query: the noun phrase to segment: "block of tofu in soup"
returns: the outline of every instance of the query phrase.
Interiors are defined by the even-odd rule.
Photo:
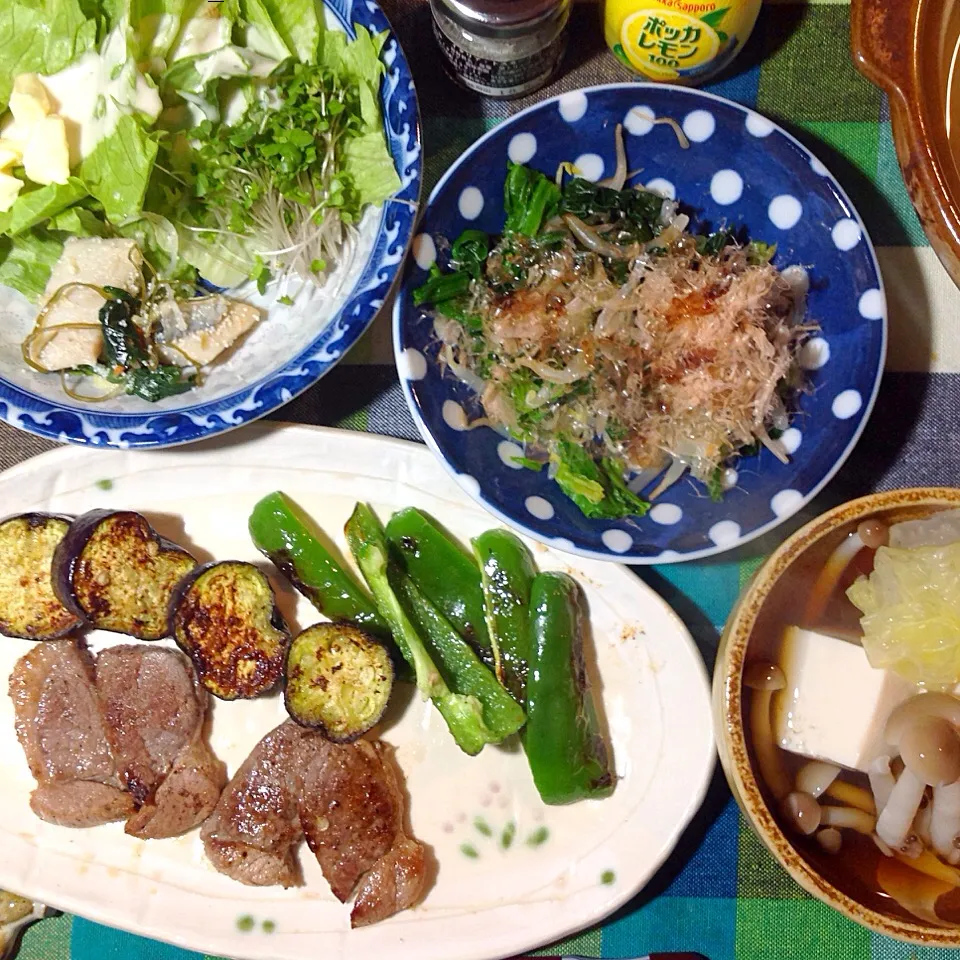
[[[43,333],[31,342],[29,359],[47,372],[97,364],[102,348],[102,337],[98,314],[105,300],[96,287],[113,286],[138,296],[142,285],[142,257],[135,241],[122,238],[71,238],[66,241],[61,256],[54,267],[40,303],[42,314],[40,329]]]
[[[863,648],[857,644],[792,625],[785,631],[779,663],[785,678],[785,687],[774,694],[772,707],[775,739],[781,748],[796,754],[866,773],[873,759],[885,753],[884,728],[888,716],[896,706],[916,692],[916,686],[891,671],[875,669],[870,664]]]
[[[166,301],[161,307],[162,342],[158,342],[160,355],[165,362],[185,366],[204,366],[211,363],[222,353],[247,333],[261,318],[261,310],[249,304],[214,296],[188,301]]]

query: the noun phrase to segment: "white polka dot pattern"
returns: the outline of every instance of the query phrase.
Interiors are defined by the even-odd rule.
[[[471,220],[477,219],[480,215],[484,206],[484,199],[483,195],[479,189],[473,186],[468,186],[461,192],[458,203],[458,208],[461,215],[464,219]]]
[[[586,94],[581,91],[573,91],[562,95],[559,99],[559,104],[558,106],[561,117],[568,123],[573,123],[579,121],[586,114],[588,103]]]
[[[849,419],[858,413],[862,406],[863,401],[859,392],[854,389],[847,389],[838,394],[834,399],[831,408],[833,413],[836,418],[843,420]]]
[[[555,514],[554,507],[549,501],[542,497],[534,495],[526,498],[525,502],[525,506],[527,510],[531,515],[540,520],[545,521],[552,519]]]
[[[682,126],[683,131],[690,141],[697,143],[706,142],[713,134],[716,127],[716,122],[713,114],[705,110],[694,110],[685,117]]]
[[[628,552],[633,547],[633,541],[631,535],[625,531],[615,528],[611,528],[603,532],[601,536],[601,540],[608,550],[614,553],[621,554]]]
[[[723,169],[715,173],[711,179],[710,190],[711,196],[715,202],[721,205],[730,205],[740,200],[743,192],[743,180],[739,173],[732,169]]]
[[[796,197],[788,194],[784,194],[776,197],[772,200],[768,208],[768,215],[771,222],[778,228],[782,230],[788,230],[796,225],[802,215],[802,205]]]
[[[427,362],[425,356],[418,350],[414,348],[406,348],[398,354],[397,359],[398,372],[401,378],[411,381],[422,380],[427,374]]]
[[[536,137],[531,133],[525,131],[514,136],[510,141],[508,147],[508,156],[511,161],[518,164],[526,164],[530,162],[536,154],[537,146]]]
[[[595,153],[586,153],[579,156],[574,162],[582,177],[588,181],[595,182],[601,179],[604,173],[604,162],[602,157]]]

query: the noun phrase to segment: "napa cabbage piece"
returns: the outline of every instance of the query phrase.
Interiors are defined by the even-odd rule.
[[[883,546],[876,551],[873,570],[869,576],[861,576],[847,591],[848,598],[862,613],[863,646],[873,667],[892,670],[911,681],[932,686],[953,685],[960,681],[960,542],[909,548]]]

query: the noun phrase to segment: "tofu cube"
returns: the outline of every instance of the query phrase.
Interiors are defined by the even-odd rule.
[[[46,89],[36,73],[24,73],[15,77],[12,91],[9,100],[9,108],[16,122],[28,129],[40,121],[50,113],[50,103]]]
[[[99,312],[104,300],[95,290],[80,286],[66,286],[72,283],[85,283],[100,287],[110,285],[138,295],[142,276],[142,257],[135,241],[122,238],[71,238],[66,241],[62,255],[55,265],[41,301],[42,307],[60,292],[43,319],[43,329],[47,330],[67,324],[84,324],[89,326],[60,329],[49,337],[38,338],[39,352],[30,358],[48,370],[70,369],[77,366],[97,363],[102,347],[102,336],[99,324]]]
[[[786,678],[785,689],[774,694],[772,709],[774,735],[779,746],[795,754],[832,763],[848,769],[866,772],[872,760],[888,752],[883,737],[886,720],[899,703],[918,692],[916,686],[890,671],[874,669],[860,645],[792,625],[785,631],[779,661]]]
[[[6,212],[12,207],[20,191],[24,185],[20,179],[6,173],[0,172],[0,212]]]
[[[58,116],[46,116],[34,125],[23,152],[23,160],[24,170],[28,179],[41,185],[66,183],[70,175],[69,150],[64,120]]]

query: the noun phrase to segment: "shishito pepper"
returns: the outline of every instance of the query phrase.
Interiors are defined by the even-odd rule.
[[[459,635],[447,619],[430,602],[407,575],[400,570],[390,579],[404,608],[454,693],[476,697],[481,705],[485,726],[500,740],[518,731],[525,723],[525,714],[522,707],[500,683]]]
[[[522,702],[525,694],[529,651],[529,609],[531,585],[537,572],[533,558],[525,544],[515,534],[503,529],[493,529],[480,534],[471,541],[480,571],[485,608],[485,619],[493,653],[495,670],[498,680]]]
[[[406,508],[393,514],[386,526],[386,536],[402,560],[404,568],[420,590],[488,664],[493,662],[491,646],[485,619],[484,599],[479,569],[474,559],[427,515],[414,508]]]
[[[389,637],[389,628],[373,602],[311,530],[309,522],[292,502],[281,492],[274,492],[260,500],[254,507],[249,520],[249,531],[254,544],[317,609],[332,620],[349,620],[382,637]]]
[[[565,804],[585,798],[603,797],[612,791],[614,783],[608,752],[600,731],[585,669],[582,639],[586,628],[586,613],[579,585],[569,576],[555,571],[536,575],[531,586],[531,644],[527,685],[527,723],[524,736],[524,746],[538,792],[546,804]]]
[[[471,756],[478,753],[486,743],[498,743],[502,738],[489,729],[484,720],[482,704],[475,695],[454,693],[438,669],[417,630],[404,610],[391,584],[389,574],[389,547],[383,526],[368,505],[358,503],[345,528],[346,537],[352,553],[376,601],[380,613],[391,629],[394,640],[405,659],[413,668],[417,686],[424,698],[430,698],[443,717],[459,747]]]

